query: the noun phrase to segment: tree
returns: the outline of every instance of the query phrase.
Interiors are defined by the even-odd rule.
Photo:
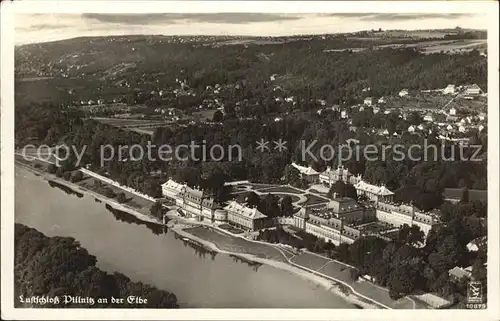
[[[261,202],[261,200],[259,196],[254,192],[252,191],[247,194],[246,199],[247,206],[252,208],[259,207]]]
[[[389,284],[389,296],[394,300],[400,299],[413,291],[415,287],[416,278],[410,273],[406,267],[399,267],[392,271],[389,277],[388,286]]]
[[[117,308],[121,305],[111,303],[111,297],[125,297],[130,295],[139,296],[147,300],[147,304],[132,305],[133,308],[178,308],[176,295],[146,284],[132,282],[128,277],[119,273],[109,274],[96,267],[96,258],[92,255],[74,239],[70,237],[48,237],[33,229],[20,224],[15,224],[15,250],[14,248],[16,266],[14,277],[14,281],[20,293],[28,297],[39,295],[51,297],[65,295],[84,297],[86,296],[108,298],[108,303],[96,303],[95,308]],[[66,305],[73,308],[85,308],[87,304],[73,302]],[[31,306],[17,301],[16,308],[27,307]],[[57,307],[57,304],[48,303],[46,307]]]
[[[264,198],[259,209],[262,213],[270,217],[276,217],[280,215],[280,208],[278,204],[278,198],[275,196],[269,193]]]
[[[406,224],[404,224],[400,229],[398,235],[398,241],[404,244],[408,244],[412,245],[423,244],[425,235],[420,229],[417,225],[412,225],[411,227]]]
[[[338,198],[348,197],[357,200],[358,198],[357,192],[355,188],[352,184],[348,183],[346,183],[343,181],[336,181],[332,186],[329,191],[327,195],[328,197],[333,198],[334,195]]]
[[[82,180],[83,178],[83,173],[79,170],[74,171],[71,175],[71,179],[70,177],[71,182],[78,182]]]
[[[47,171],[51,174],[55,174],[57,170],[57,167],[53,164],[49,164],[47,168]]]
[[[289,165],[285,167],[284,176],[285,182],[291,185],[291,186],[300,187],[301,185],[301,177],[299,172],[296,168],[291,165]]]
[[[150,211],[151,215],[155,217],[160,219],[163,218],[163,214],[164,210],[163,211],[163,206],[160,202],[156,201],[150,208]]]
[[[64,172],[62,176],[63,176],[63,177],[66,181],[70,181],[71,177],[71,172]]]
[[[213,122],[218,122],[216,123],[222,122],[224,117],[223,113],[219,110],[218,110],[214,112],[213,117]]]
[[[122,192],[117,194],[116,198],[119,203],[125,203],[127,200],[126,196],[124,192]]]
[[[467,203],[469,200],[469,193],[468,188],[465,187],[462,192],[461,199],[459,200],[463,203]]]
[[[282,198],[281,203],[281,215],[287,217],[292,216],[294,207],[293,206],[292,201],[292,197],[288,195],[286,195]]]
[[[64,171],[62,167],[58,167],[55,173],[57,177],[61,177],[59,178],[63,177]]]

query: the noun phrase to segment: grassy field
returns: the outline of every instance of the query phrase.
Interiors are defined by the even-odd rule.
[[[237,253],[244,253],[254,255],[261,258],[273,259],[282,262],[286,262],[286,260],[280,252],[272,246],[268,245],[251,242],[238,237],[235,237],[200,226],[200,227],[185,229],[185,231],[195,236],[213,243],[220,249]]]
[[[124,204],[134,208],[143,214],[150,215],[150,208],[153,204],[153,202],[119,188],[118,187],[101,182],[101,186],[110,188],[115,194],[124,193],[127,200]],[[96,183],[98,179],[91,177],[86,177],[76,184],[83,188],[93,191],[96,191]]]
[[[243,233],[243,230],[236,228],[228,224],[221,224],[223,225],[219,225],[218,227],[223,229],[231,233],[235,234],[239,234]]]

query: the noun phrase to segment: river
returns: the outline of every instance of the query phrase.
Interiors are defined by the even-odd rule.
[[[45,180],[26,170],[16,166],[15,179],[15,221],[36,229],[48,236],[71,236],[80,242],[98,260],[97,267],[109,272],[118,271],[128,276],[134,281],[141,281],[175,293],[182,308],[354,308],[351,304],[324,288],[287,271],[265,265],[257,266],[238,261],[227,255],[219,253],[215,255],[195,248],[188,243],[176,238],[174,232],[155,233],[147,226],[117,219],[102,203],[97,202],[90,196],[71,195],[56,187],[51,187]]]

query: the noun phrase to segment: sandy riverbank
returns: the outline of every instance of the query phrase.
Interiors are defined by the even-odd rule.
[[[258,257],[254,255],[235,252],[226,251],[219,248],[213,243],[195,236],[185,231],[183,225],[174,225],[170,228],[181,236],[190,239],[199,243],[208,249],[219,253],[241,257],[247,260],[267,265],[287,271],[321,286],[350,303],[366,309],[379,309],[380,307],[374,304],[369,303],[362,299],[351,293],[346,293],[339,284],[317,275],[311,273],[287,263],[277,261]]]

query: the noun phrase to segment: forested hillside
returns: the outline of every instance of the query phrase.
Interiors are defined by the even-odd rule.
[[[82,38],[18,47],[16,51],[16,72],[18,80],[36,75],[45,78],[36,82],[18,81],[17,102],[33,102],[68,103],[74,100],[112,99],[120,95],[133,95],[134,90],[147,91],[163,89],[174,85],[176,79],[188,80],[189,85],[199,94],[187,104],[196,105],[203,97],[202,92],[208,85],[241,83],[241,90],[230,91],[227,95],[229,105],[243,99],[264,100],[272,94],[273,86],[280,86],[287,95],[302,97],[305,101],[312,97],[325,99],[331,103],[349,102],[359,98],[360,89],[370,86],[372,95],[380,96],[398,92],[401,88],[418,89],[442,88],[451,82],[457,84],[476,83],[482,88],[486,88],[486,58],[481,56],[477,50],[452,55],[442,52],[427,54],[414,47],[400,48],[384,47],[388,39],[363,41],[340,35],[325,39],[300,40],[261,45],[237,45],[215,46],[206,43],[190,42],[174,42],[168,37],[157,36],[145,37],[114,37]],[[269,78],[274,74],[278,75],[274,83],[270,85]]]

